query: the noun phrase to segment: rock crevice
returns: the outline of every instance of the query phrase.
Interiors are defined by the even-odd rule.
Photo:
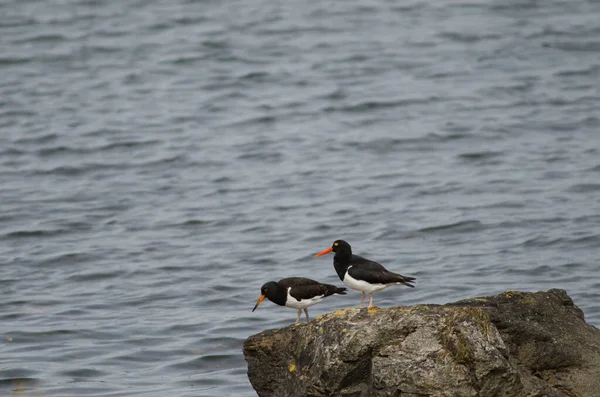
[[[248,338],[243,348],[248,365],[248,377],[260,397],[279,396],[360,396],[521,397],[547,396],[554,397],[600,397],[600,330],[585,323],[583,313],[562,289],[543,292],[529,293],[511,291],[495,296],[469,299],[445,305],[423,305],[374,310],[344,309],[320,317],[308,324],[266,331]]]

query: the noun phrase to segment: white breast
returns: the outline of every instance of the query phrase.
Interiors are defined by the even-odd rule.
[[[313,305],[319,303],[323,299],[324,295],[316,296],[310,299],[306,299],[298,300],[290,295],[291,287],[288,287],[287,294],[287,298],[285,306],[297,309],[302,309]]]
[[[345,285],[352,289],[360,291],[369,293],[378,291],[382,290],[386,288],[392,284],[371,284],[365,281],[358,280],[349,275],[347,270],[343,280]],[[349,270],[352,266],[348,267],[348,271]]]

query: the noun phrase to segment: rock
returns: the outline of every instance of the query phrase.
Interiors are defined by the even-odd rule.
[[[320,396],[483,397],[600,397],[600,330],[585,323],[583,313],[563,290],[553,290],[531,293],[509,291],[493,297],[474,298],[445,305],[423,305],[382,309],[344,309],[322,316],[307,324],[266,331],[248,338],[243,347],[250,382],[260,397],[279,396]]]

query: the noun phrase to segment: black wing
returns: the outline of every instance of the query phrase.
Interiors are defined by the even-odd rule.
[[[351,266],[348,271],[349,275],[356,279],[365,281],[374,284],[382,284],[401,283],[410,287],[415,287],[410,283],[416,280],[414,277],[403,276],[399,274],[388,271],[384,266],[378,263],[356,255],[352,255],[351,262]]]
[[[322,295],[327,296],[335,294],[345,294],[346,288],[339,288],[334,285],[320,283],[314,280],[306,278],[294,277],[292,278],[286,278],[279,281],[278,284],[287,290],[287,288],[291,288],[290,293],[291,296],[298,300],[307,299]]]

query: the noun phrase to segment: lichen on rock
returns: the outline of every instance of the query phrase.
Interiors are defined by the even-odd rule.
[[[475,298],[445,305],[422,305],[374,310],[345,309],[321,316],[308,324],[263,332],[248,338],[243,347],[250,381],[260,397],[277,396],[357,396],[524,397],[528,396],[591,397],[600,395],[600,330],[585,323],[582,313],[562,289],[535,293],[511,291],[495,296]]]

